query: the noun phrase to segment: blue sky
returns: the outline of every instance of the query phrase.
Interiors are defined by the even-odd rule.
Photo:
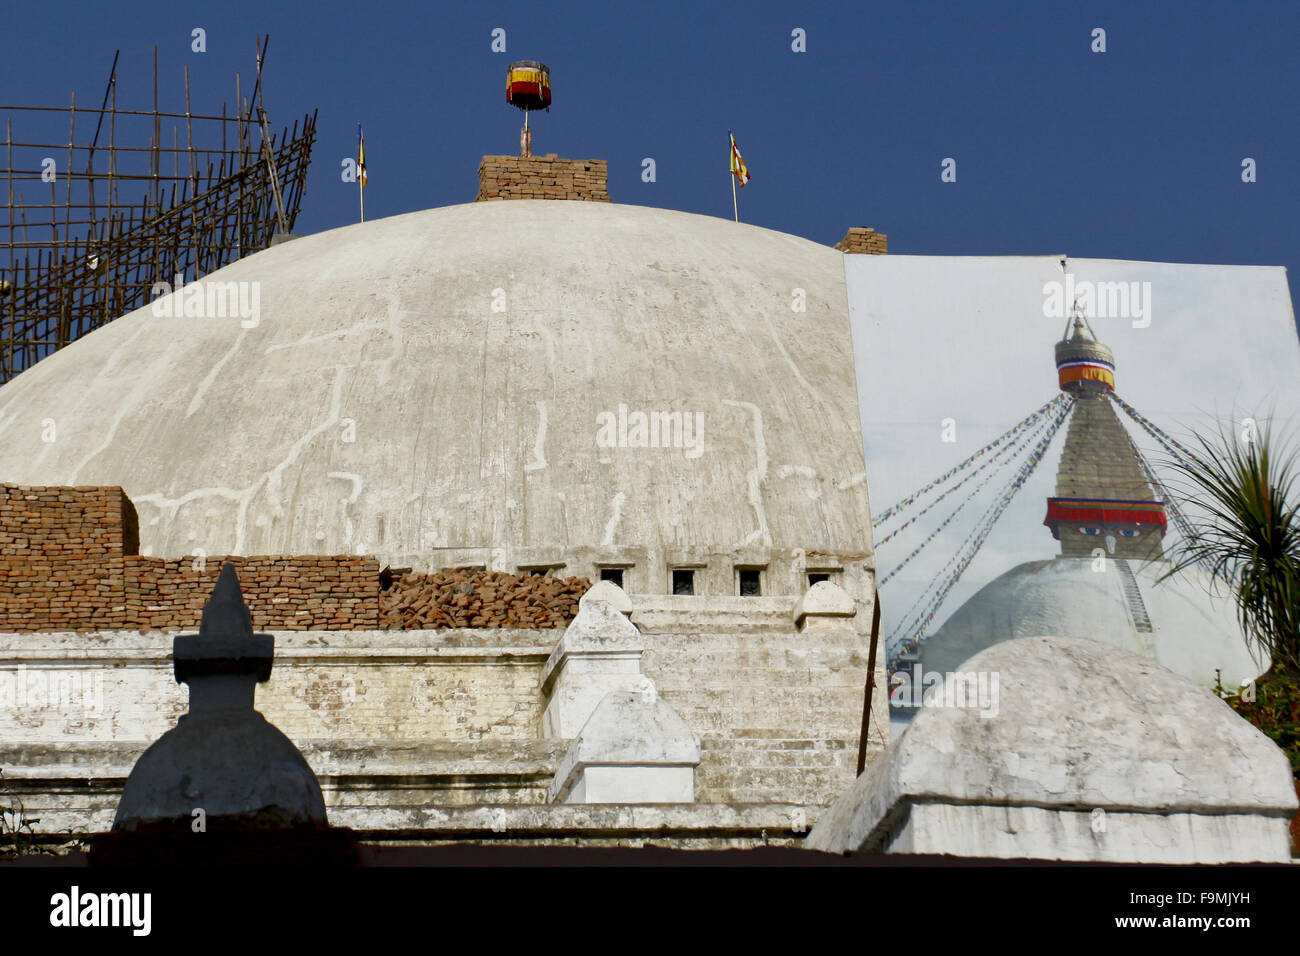
[[[265,102],[275,127],[319,107],[319,137],[297,232],[316,231],[356,221],[356,187],[340,182],[339,161],[354,152],[356,122],[365,123],[370,181],[366,196],[368,219],[473,199],[480,156],[515,152],[521,116],[502,101],[506,65],[517,58],[541,59],[553,71],[554,107],[535,119],[535,151],[609,160],[613,200],[729,217],[727,129],[733,127],[754,179],[740,194],[743,220],[825,243],[836,242],[850,225],[870,225],[890,235],[890,252],[908,254],[1050,254],[1188,262],[1285,265],[1300,266],[1300,57],[1300,4],[1292,2],[974,2],[836,3],[454,4],[317,1],[313,3],[76,3],[14,9],[0,40],[4,103],[64,105],[75,88],[80,103],[99,102],[115,48],[121,48],[119,107],[150,105],[152,47],[158,45],[163,108],[183,108],[181,70],[190,66],[196,110],[233,102],[234,72],[252,75],[254,35],[270,33]],[[190,52],[190,29],[206,29],[208,53]],[[957,182],[939,181],[944,157],[957,160]],[[1240,181],[1244,157],[1256,159],[1258,182]],[[1093,28],[1106,29],[1107,52],[1090,51]],[[491,52],[491,30],[506,29],[506,53]],[[790,50],[794,28],[806,30],[807,53]],[[656,162],[657,182],[640,181],[645,157]]]

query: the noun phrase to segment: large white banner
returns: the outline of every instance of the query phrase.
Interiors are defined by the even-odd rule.
[[[847,286],[872,518],[971,456],[1059,393],[1053,349],[1066,330],[1068,313],[1077,303],[1099,339],[1114,351],[1116,394],[1179,442],[1229,421],[1239,431],[1273,418],[1275,434],[1300,443],[1300,347],[1284,269],[1042,257],[940,257],[845,255]],[[906,612],[925,599],[997,495],[1013,482],[1012,469],[1001,469],[972,497],[990,467],[883,544],[884,537],[926,507],[933,493],[877,530],[877,568],[883,579],[932,534],[929,545],[881,588],[884,634],[893,636]],[[1014,499],[925,632],[930,634],[982,586],[1022,562],[1055,558],[1061,547],[1043,523],[1067,430],[1062,426],[1042,461]],[[1158,472],[1170,477],[1167,453],[1122,415],[1126,429]],[[1165,541],[1168,552],[1177,532],[1171,523]]]

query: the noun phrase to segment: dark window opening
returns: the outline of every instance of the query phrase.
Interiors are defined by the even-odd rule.
[[[672,569],[672,594],[677,595],[692,595],[695,593],[694,584],[694,569]]]
[[[830,572],[809,572],[807,576],[808,586],[810,587],[818,583],[831,580]]]
[[[761,574],[759,569],[739,569],[739,592],[741,596],[761,596]]]
[[[621,588],[624,586],[624,568],[600,568],[600,580],[605,581],[609,581]]]

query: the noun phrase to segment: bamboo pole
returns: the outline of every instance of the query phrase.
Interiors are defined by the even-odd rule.
[[[865,769],[873,694],[881,616],[879,594],[877,589],[874,594],[868,669],[864,692],[864,706],[860,734],[857,765],[857,776],[861,775]]]

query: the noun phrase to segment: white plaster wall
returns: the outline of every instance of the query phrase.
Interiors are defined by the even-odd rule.
[[[892,853],[945,854],[959,856],[1110,862],[1140,861],[1146,864],[1207,864],[1237,862],[1290,862],[1288,830],[1290,819],[1249,814],[1139,813],[1111,811],[1096,819],[1090,811],[1055,808],[964,805],[928,803],[911,806],[908,820],[886,848]]]

